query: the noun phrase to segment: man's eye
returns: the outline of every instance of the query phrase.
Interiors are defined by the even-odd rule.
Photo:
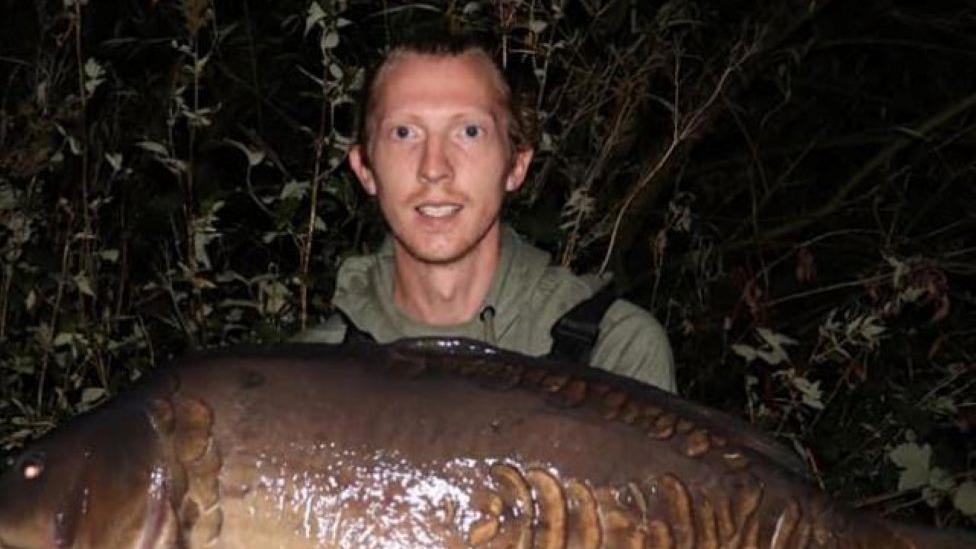
[[[405,139],[410,137],[411,133],[409,128],[405,126],[396,126],[393,131],[393,135],[398,139]]]
[[[468,138],[475,138],[480,136],[483,132],[482,128],[476,125],[464,125],[463,131],[463,135]]]

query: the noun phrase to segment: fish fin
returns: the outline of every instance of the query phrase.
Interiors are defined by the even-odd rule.
[[[142,537],[138,545],[139,549],[181,549],[185,547],[177,515],[169,501],[164,500],[150,512],[143,530]]]
[[[174,404],[175,411],[173,440],[175,457],[186,481],[186,490],[179,497],[177,517],[184,530],[183,534],[191,546],[210,544],[219,537],[223,517],[220,502],[219,474],[222,464],[221,454],[213,437],[213,412],[203,401],[193,398],[183,397],[177,399]]]

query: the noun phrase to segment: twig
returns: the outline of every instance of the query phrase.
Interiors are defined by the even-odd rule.
[[[300,303],[300,330],[306,330],[308,322],[308,296],[309,292],[308,283],[314,234],[320,179],[322,175],[322,159],[325,146],[332,140],[326,138],[326,128],[328,123],[325,105],[320,111],[319,127],[315,140],[315,154],[308,219],[306,230],[300,249],[300,269],[301,275],[299,279]],[[322,68],[321,91],[324,100],[328,101],[329,91],[328,83],[329,73],[329,62],[328,58],[322,58]],[[322,57],[326,55],[325,49]],[[329,102],[330,108],[333,103]]]
[[[868,507],[896,499],[903,496],[921,490],[918,487],[892,491],[865,498],[853,503],[853,507],[858,508]],[[925,496],[920,496],[891,508],[880,511],[881,516],[888,515],[905,508],[910,507],[925,500]],[[961,472],[948,476],[952,481],[969,478],[976,474],[976,470],[970,470]]]
[[[767,306],[771,307],[786,302],[811,296],[834,291],[841,289],[852,287],[862,286],[870,283],[883,281],[892,278],[893,273],[888,273],[866,278],[842,282],[805,291],[799,292],[770,301]]]
[[[631,98],[634,94],[626,93],[620,94],[623,98],[623,103],[617,111],[613,124],[609,133],[603,141],[603,145],[596,159],[591,163],[584,181],[577,189],[585,192],[590,189],[598,173],[602,172],[607,159],[613,148],[619,141],[620,129],[624,121],[630,117],[633,110],[634,102]],[[577,214],[577,218],[573,225],[573,230],[567,240],[567,244],[562,255],[561,266],[569,266],[573,256],[576,243],[578,239],[580,227],[585,213],[586,208],[580,208]]]
[[[64,292],[65,282],[67,276],[68,264],[71,240],[70,234],[66,234],[62,254],[61,269],[57,287],[55,300],[52,312],[50,328],[50,334],[52,341],[45,342],[42,358],[37,390],[36,406],[39,412],[43,404],[44,386],[50,358],[52,342],[55,337],[59,320],[59,314]]]
[[[666,150],[650,170],[636,183],[628,194],[616,216],[605,256],[598,273],[603,274],[606,270],[613,252],[619,230],[624,217],[633,202],[669,161],[679,146],[691,135],[697,130],[704,114],[715,102],[721,95],[730,76],[747,60],[756,52],[756,48],[752,46],[746,48],[735,58],[730,63],[722,73],[711,94],[705,101],[690,117],[684,125],[679,123],[680,112],[678,108],[680,82],[675,78],[675,86],[674,121],[672,138]]]
[[[768,241],[776,240],[794,232],[804,229],[843,206],[847,197],[861,187],[868,178],[878,169],[886,165],[893,156],[918,141],[916,137],[906,137],[894,141],[869,160],[821,207],[811,213],[792,222],[786,223],[761,235],[757,235],[757,239]],[[909,133],[925,136],[976,105],[976,92],[954,103],[926,120]],[[723,252],[734,251],[755,242],[751,240],[730,244],[724,247]]]
[[[13,265],[9,264],[5,266],[3,274],[4,278],[2,293],[0,296],[0,343],[6,340],[6,326],[9,297],[15,270]]]

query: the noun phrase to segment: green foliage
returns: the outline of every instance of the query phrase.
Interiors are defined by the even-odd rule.
[[[912,513],[936,524],[972,525],[976,476],[974,324],[974,111],[971,28],[963,3],[921,8],[912,2],[731,2],[602,0],[422,2],[332,0],[135,2],[63,2],[11,3],[3,24],[0,108],[0,445],[5,451],[108,398],[146,371],[191,348],[280,340],[328,316],[335,269],[341,259],[377,244],[383,223],[342,162],[353,137],[364,72],[398,33],[435,19],[492,36],[519,93],[537,114],[541,135],[530,178],[507,208],[509,222],[579,272],[608,270],[666,325],[675,347],[682,394],[745,417],[798,449],[827,490],[885,513]]]

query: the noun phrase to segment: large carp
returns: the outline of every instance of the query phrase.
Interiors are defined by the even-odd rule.
[[[635,382],[601,372],[524,357],[463,340],[420,339],[383,346],[305,346],[261,352],[234,352],[188,359],[155,373],[128,393],[31,445],[0,480],[0,548],[308,547],[703,547],[974,547],[967,534],[925,531],[897,525],[835,504],[803,480],[802,466],[789,453],[735,419]]]

